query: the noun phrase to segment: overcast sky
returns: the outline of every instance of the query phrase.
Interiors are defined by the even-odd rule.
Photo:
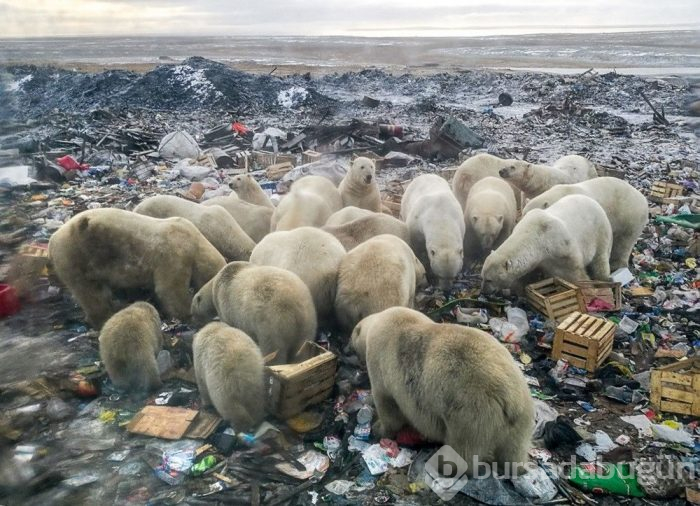
[[[0,0],[0,17],[3,21],[0,37],[17,37],[63,35],[133,35],[166,34],[201,35],[295,35],[424,36],[479,35],[557,31],[577,31],[626,30],[664,28],[700,28],[700,0],[519,0],[488,2],[481,0],[390,0],[376,1],[354,0],[259,0],[254,2],[234,0]]]

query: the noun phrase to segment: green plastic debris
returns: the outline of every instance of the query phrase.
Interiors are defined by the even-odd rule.
[[[192,465],[190,471],[193,476],[197,476],[202,474],[216,465],[216,458],[212,455],[208,455],[202,459],[198,462]]]
[[[574,468],[569,476],[569,480],[585,491],[637,497],[643,497],[645,494],[638,484],[636,476],[633,470],[629,464],[615,464],[592,462],[579,465]]]
[[[700,214],[678,214],[680,215],[666,216],[656,216],[655,219],[658,222],[663,223],[667,223],[676,225],[687,228],[691,228],[696,230],[700,230]]]

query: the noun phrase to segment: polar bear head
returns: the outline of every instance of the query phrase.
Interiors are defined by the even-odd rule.
[[[503,214],[492,215],[486,214],[481,215],[477,214],[471,216],[471,224],[477,236],[483,250],[490,250],[499,236],[503,227],[504,218]]]
[[[353,162],[350,171],[351,178],[358,183],[368,185],[372,183],[375,177],[375,165],[373,161],[365,157],[358,157]]]
[[[456,247],[446,244],[444,245],[438,244],[426,244],[431,269],[433,273],[438,279],[438,287],[443,290],[449,290],[455,278],[462,268],[463,264],[463,246]]]
[[[512,260],[500,254],[496,251],[492,251],[484,262],[481,273],[482,279],[481,292],[486,295],[494,293],[501,289],[509,288],[515,280],[511,271],[512,267]]]

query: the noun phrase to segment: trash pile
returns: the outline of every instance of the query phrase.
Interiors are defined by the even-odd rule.
[[[696,264],[700,254],[699,149],[680,116],[688,87],[660,80],[589,72],[571,78],[531,73],[471,72],[457,75],[391,76],[375,70],[319,78],[252,76],[197,57],[143,75],[116,71],[93,75],[31,67],[6,69],[17,84],[10,100],[22,113],[0,123],[0,361],[0,493],[16,503],[175,504],[433,504],[440,498],[460,503],[517,504],[554,501],[588,505],[637,497],[661,504],[671,500],[700,504],[700,426],[700,280]],[[529,472],[515,480],[459,478],[446,484],[430,472],[437,446],[407,427],[393,440],[377,438],[372,429],[374,406],[366,372],[345,349],[348,336],[329,328],[319,334],[317,361],[334,365],[325,397],[285,408],[251,433],[238,432],[201,406],[192,371],[192,328],[175,320],[164,324],[165,348],[157,360],[165,384],[156,394],[142,398],[124,395],[112,387],[98,358],[96,333],[49,270],[45,249],[50,235],[78,211],[102,207],[130,209],[151,194],[174,194],[197,202],[229,193],[228,181],[237,174],[252,174],[273,197],[302,175],[319,174],[341,179],[353,155],[374,158],[385,206],[396,212],[404,183],[419,173],[437,172],[449,179],[461,159],[483,152],[547,162],[565,153],[578,152],[594,161],[602,174],[623,177],[650,197],[652,219],[637,244],[630,267],[613,273],[612,282],[593,286],[567,286],[550,281],[564,299],[572,292],[577,311],[553,318],[549,288],[534,288],[521,297],[485,298],[479,295],[479,266],[468,266],[449,294],[429,289],[418,295],[419,308],[435,320],[487,329],[509,349],[525,374],[537,407]],[[306,380],[304,369],[270,370],[271,381]],[[659,123],[640,92],[664,114],[668,124]],[[582,321],[596,331],[595,340],[579,331]]]

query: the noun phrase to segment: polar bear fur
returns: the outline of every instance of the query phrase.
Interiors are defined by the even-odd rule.
[[[347,206],[332,214],[325,223],[326,226],[338,226],[355,220],[359,218],[363,218],[369,216],[373,216],[375,212],[357,207],[353,206]]]
[[[339,324],[349,331],[364,317],[394,306],[413,307],[416,288],[427,284],[425,269],[406,242],[392,235],[384,234],[369,239],[356,247],[345,256],[340,265],[335,303],[335,311]]]
[[[633,248],[648,221],[649,209],[646,197],[640,192],[623,180],[611,177],[600,177],[575,184],[557,185],[528,202],[523,212],[526,213],[535,209],[546,209],[567,195],[585,195],[598,202],[606,213],[612,229],[613,242],[610,259],[610,267],[612,271],[628,266],[629,259]]]
[[[425,174],[417,177],[409,184],[402,198],[400,215],[408,227],[413,250],[424,265],[429,265],[433,275],[437,278],[439,287],[444,290],[449,289],[456,276],[463,267],[463,243],[465,232],[463,211],[445,179],[433,174]]]
[[[257,243],[266,235],[270,232],[270,227],[271,219],[274,209],[270,207],[252,204],[237,197],[234,192],[227,196],[217,196],[201,203],[205,206],[221,206],[231,215],[250,238]]]
[[[161,387],[161,382],[156,357],[162,348],[163,342],[160,318],[155,308],[147,302],[137,302],[111,316],[102,328],[99,337],[99,351],[101,359],[113,384],[120,389],[141,392],[147,392]]]
[[[452,447],[468,464],[470,474],[474,471],[472,462],[496,463],[504,470],[509,464],[516,474],[522,472],[521,464],[526,463],[535,418],[533,402],[524,376],[505,347],[486,332],[454,324],[438,324],[413,309],[395,307],[365,318],[353,330],[351,342],[359,357],[366,361],[377,417],[373,431],[379,437],[393,438],[404,425],[411,425],[428,440],[441,442]]]
[[[465,257],[472,258],[482,258],[485,254],[498,247],[511,234],[517,218],[517,204],[510,185],[500,178],[492,177],[487,177],[473,184],[467,198],[464,217],[465,221]]]
[[[318,227],[323,226],[331,215],[343,207],[342,199],[338,190],[330,180],[322,176],[306,176],[294,182],[288,195],[282,199],[272,216],[271,225],[271,230],[276,231],[290,230],[303,226],[313,226]]]
[[[264,238],[256,247],[251,255],[250,263],[261,265],[268,265],[285,269],[298,275],[310,290],[314,303],[319,321],[325,322],[332,314],[336,294],[337,276],[340,263],[347,252],[339,241],[331,234],[317,228],[309,227],[301,227],[290,231],[273,232]]]
[[[410,240],[407,224],[398,219],[383,213],[372,213],[371,215],[357,219],[339,226],[325,226],[322,229],[334,235],[348,251],[372,237],[384,234],[390,234],[399,238],[408,243]]]
[[[452,182],[452,189],[462,209],[464,209],[469,192],[474,184],[485,177],[499,177],[499,170],[513,162],[518,162],[514,159],[503,159],[486,153],[482,153],[471,157],[463,162],[456,170]],[[511,184],[512,190],[519,209],[520,207],[521,197],[520,190]]]
[[[341,195],[344,206],[354,206],[376,212],[381,212],[382,209],[381,198],[376,178],[375,165],[373,161],[365,157],[358,157],[353,161],[349,170],[339,185],[338,189]]]
[[[530,199],[546,191],[557,184],[568,184],[580,182],[598,177],[595,167],[590,161],[578,155],[568,155],[559,159],[551,166],[530,163],[525,161],[510,161],[499,171],[499,175],[522,190],[526,197]]]
[[[604,210],[595,200],[583,195],[569,195],[561,199],[546,210],[536,209],[527,213],[515,227],[511,236],[496,250],[486,258],[482,271],[482,292],[487,293],[516,286],[519,280],[535,269],[541,269],[549,277],[558,277],[569,281],[590,280],[608,280],[610,275],[609,261],[612,244],[612,230]]]
[[[259,346],[264,356],[276,352],[275,360],[271,364],[286,364],[290,362],[305,341],[315,341],[317,326],[316,312],[311,294],[305,283],[295,274],[287,270],[276,267],[255,265],[248,262],[232,262],[227,265],[194,296],[192,304],[193,319],[198,322],[209,321],[216,315],[224,322],[241,330],[250,336]]]
[[[193,359],[195,376],[203,406],[213,405],[219,415],[237,431],[248,431],[258,426],[264,417],[264,370],[263,357],[258,347],[252,339],[242,331],[219,322],[214,322],[205,326],[193,338]]]
[[[49,258],[55,273],[71,292],[84,311],[90,325],[97,329],[116,312],[115,293],[122,290],[147,290],[153,292],[160,308],[168,318],[189,319],[191,302],[190,287],[197,291],[225,265],[225,259],[190,222],[183,218],[157,219],[118,209],[105,208],[85,211],[76,215],[54,233],[49,242]]]
[[[274,206],[270,199],[252,175],[237,175],[230,181],[229,186],[237,195],[239,198],[252,204],[273,208]]]
[[[248,260],[255,244],[232,216],[223,208],[219,206],[203,206],[176,196],[162,195],[157,195],[144,200],[134,209],[136,213],[157,218],[181,217],[189,220],[227,260]]]

